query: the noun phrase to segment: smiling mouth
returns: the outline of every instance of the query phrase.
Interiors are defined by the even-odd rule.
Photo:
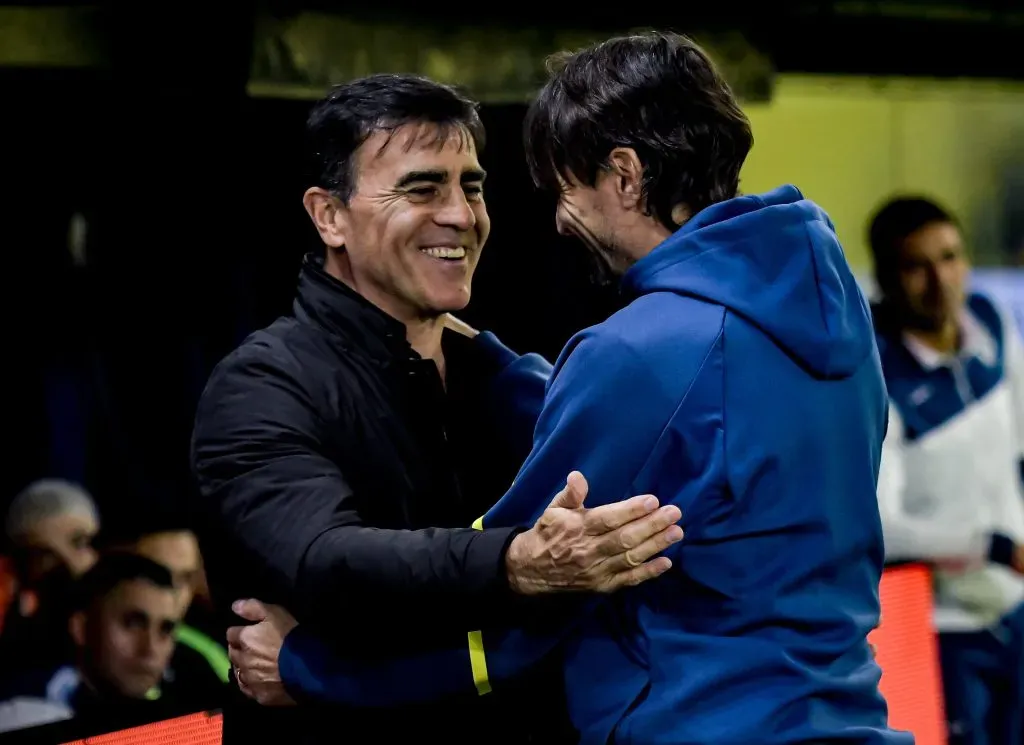
[[[448,261],[459,261],[466,258],[467,252],[464,247],[453,247],[447,246],[445,247],[431,247],[420,249],[424,254],[436,259]]]

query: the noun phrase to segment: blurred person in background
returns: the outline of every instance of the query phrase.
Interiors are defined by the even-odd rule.
[[[80,486],[60,479],[43,479],[29,485],[13,499],[5,516],[5,536],[12,574],[8,579],[8,602],[0,635],[0,667],[3,671],[0,696],[5,696],[25,687],[33,688],[32,681],[40,675],[47,675],[70,658],[71,650],[66,627],[68,588],[71,582],[94,564],[97,556],[93,541],[100,527],[98,510],[91,496]]]
[[[201,558],[197,538],[190,528],[185,516],[176,510],[158,508],[148,503],[146,509],[119,521],[120,527],[117,531],[101,533],[101,544],[105,551],[128,552],[144,557],[166,568],[171,574],[178,603],[176,611],[182,622],[175,626],[176,645],[174,655],[165,674],[163,688],[173,694],[175,700],[196,711],[221,707],[226,694],[230,663],[225,646],[213,638],[223,639],[224,630],[209,632],[197,626],[206,624],[207,618],[202,608],[194,609],[193,602],[197,588],[204,584]]]
[[[376,75],[337,86],[313,110],[306,125],[313,172],[303,202],[325,248],[303,260],[293,313],[252,336],[215,368],[198,407],[193,440],[193,466],[199,487],[200,540],[214,595],[224,610],[236,599],[255,597],[285,606],[307,625],[340,645],[354,644],[371,663],[403,650],[426,649],[466,638],[466,630],[526,608],[540,595],[578,591],[609,591],[655,577],[668,567],[668,559],[654,558],[667,544],[680,513],[643,496],[592,510],[583,509],[581,478],[560,493],[532,528],[470,529],[470,522],[502,495],[526,455],[550,366],[536,355],[518,356],[491,335],[446,332],[447,314],[467,306],[474,272],[490,230],[479,155],[484,136],[476,104],[444,85],[411,75]],[[343,740],[481,742],[528,742],[533,735],[556,738],[564,723],[561,680],[541,669],[500,697],[466,697],[435,706],[323,707],[311,701],[294,709],[260,708],[241,695],[225,706],[224,743],[277,741],[332,742]],[[549,501],[572,468],[535,487]]]
[[[174,650],[174,631],[181,618],[179,601],[170,571],[149,559],[131,554],[107,553],[76,583],[68,628],[75,645],[75,662],[57,671],[35,698],[65,707],[71,711],[78,731],[84,736],[109,732],[187,713],[188,709],[162,690],[161,683]]]
[[[435,649],[397,659],[363,659],[358,642],[326,643],[279,608],[265,608],[268,622],[228,631],[241,678],[272,687],[282,679],[294,695],[348,703],[425,702],[448,695],[501,694],[511,679],[564,641],[564,680],[569,709],[582,743],[900,743],[912,743],[911,735],[892,731],[867,637],[880,620],[878,591],[884,552],[875,491],[888,408],[870,315],[827,215],[790,185],[756,197],[738,195],[739,173],[753,141],[749,122],[708,56],[685,36],[653,33],[614,39],[560,59],[526,118],[527,151],[535,181],[559,196],[556,220],[560,232],[580,238],[621,285],[628,305],[605,322],[577,334],[561,353],[545,395],[532,451],[509,490],[477,526],[531,525],[544,510],[555,475],[575,467],[591,478],[590,503],[605,504],[631,493],[654,493],[682,509],[688,538],[665,552],[673,567],[660,579],[617,594],[550,609],[518,627],[513,617],[499,618],[446,655]],[[479,741],[507,724],[497,720]]]
[[[80,576],[96,562],[96,553],[92,543],[100,527],[98,511],[92,497],[80,486],[60,479],[45,479],[33,483],[16,496],[9,506],[5,521],[5,530],[8,542],[23,554],[24,581],[31,583],[58,566],[66,566],[73,576]]]
[[[907,197],[891,200],[878,211],[870,225],[869,238],[881,300],[875,309],[876,329],[891,406],[878,493],[888,561],[924,561],[934,566],[936,585],[935,625],[938,631],[951,742],[967,745],[1002,745],[1024,742],[1024,465],[1024,345],[1011,315],[989,298],[968,290],[970,267],[961,229],[953,216],[926,198]]]

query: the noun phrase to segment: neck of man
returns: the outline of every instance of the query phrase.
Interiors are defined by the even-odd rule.
[[[405,325],[407,341],[420,357],[434,361],[443,382],[445,378],[446,368],[441,345],[441,340],[444,328],[444,316],[421,317],[402,303],[369,287],[364,288],[356,281],[344,251],[328,250],[324,266],[327,273],[345,284],[381,310]]]
[[[407,332],[407,339],[410,345],[422,358],[433,360],[444,382],[446,374],[446,367],[441,344],[444,327],[443,317],[405,321]]]
[[[906,329],[907,334],[927,347],[941,354],[950,355],[958,351],[960,344],[960,331],[957,322],[951,319],[936,330]]]
[[[679,204],[672,210],[672,218],[676,223],[675,230],[667,227],[653,215],[639,214],[634,224],[627,228],[628,233],[627,238],[630,245],[636,248],[629,252],[633,262],[641,260],[672,235],[690,218],[690,214],[685,205]]]

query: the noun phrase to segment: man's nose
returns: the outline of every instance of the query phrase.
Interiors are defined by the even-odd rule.
[[[570,236],[571,232],[568,226],[568,222],[562,208],[559,207],[556,211],[555,216],[556,229],[559,234],[563,236]]]
[[[476,224],[476,216],[462,189],[453,189],[450,197],[442,210],[438,215],[437,222],[442,225],[453,228],[461,232],[470,231]]]
[[[155,656],[160,643],[160,631],[153,630],[140,633],[137,642],[137,652],[140,658],[150,658]]]

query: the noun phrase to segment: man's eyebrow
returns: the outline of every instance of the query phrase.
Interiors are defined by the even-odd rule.
[[[432,183],[441,184],[446,183],[448,179],[448,175],[445,171],[437,170],[419,170],[409,172],[402,176],[396,184],[397,187],[404,187],[414,183]]]
[[[415,183],[426,183],[443,184],[448,181],[448,173],[441,170],[419,170],[409,172],[403,175],[396,184],[397,188],[405,187]],[[460,183],[469,183],[482,182],[486,177],[486,172],[482,169],[471,169],[462,173],[460,177]]]

